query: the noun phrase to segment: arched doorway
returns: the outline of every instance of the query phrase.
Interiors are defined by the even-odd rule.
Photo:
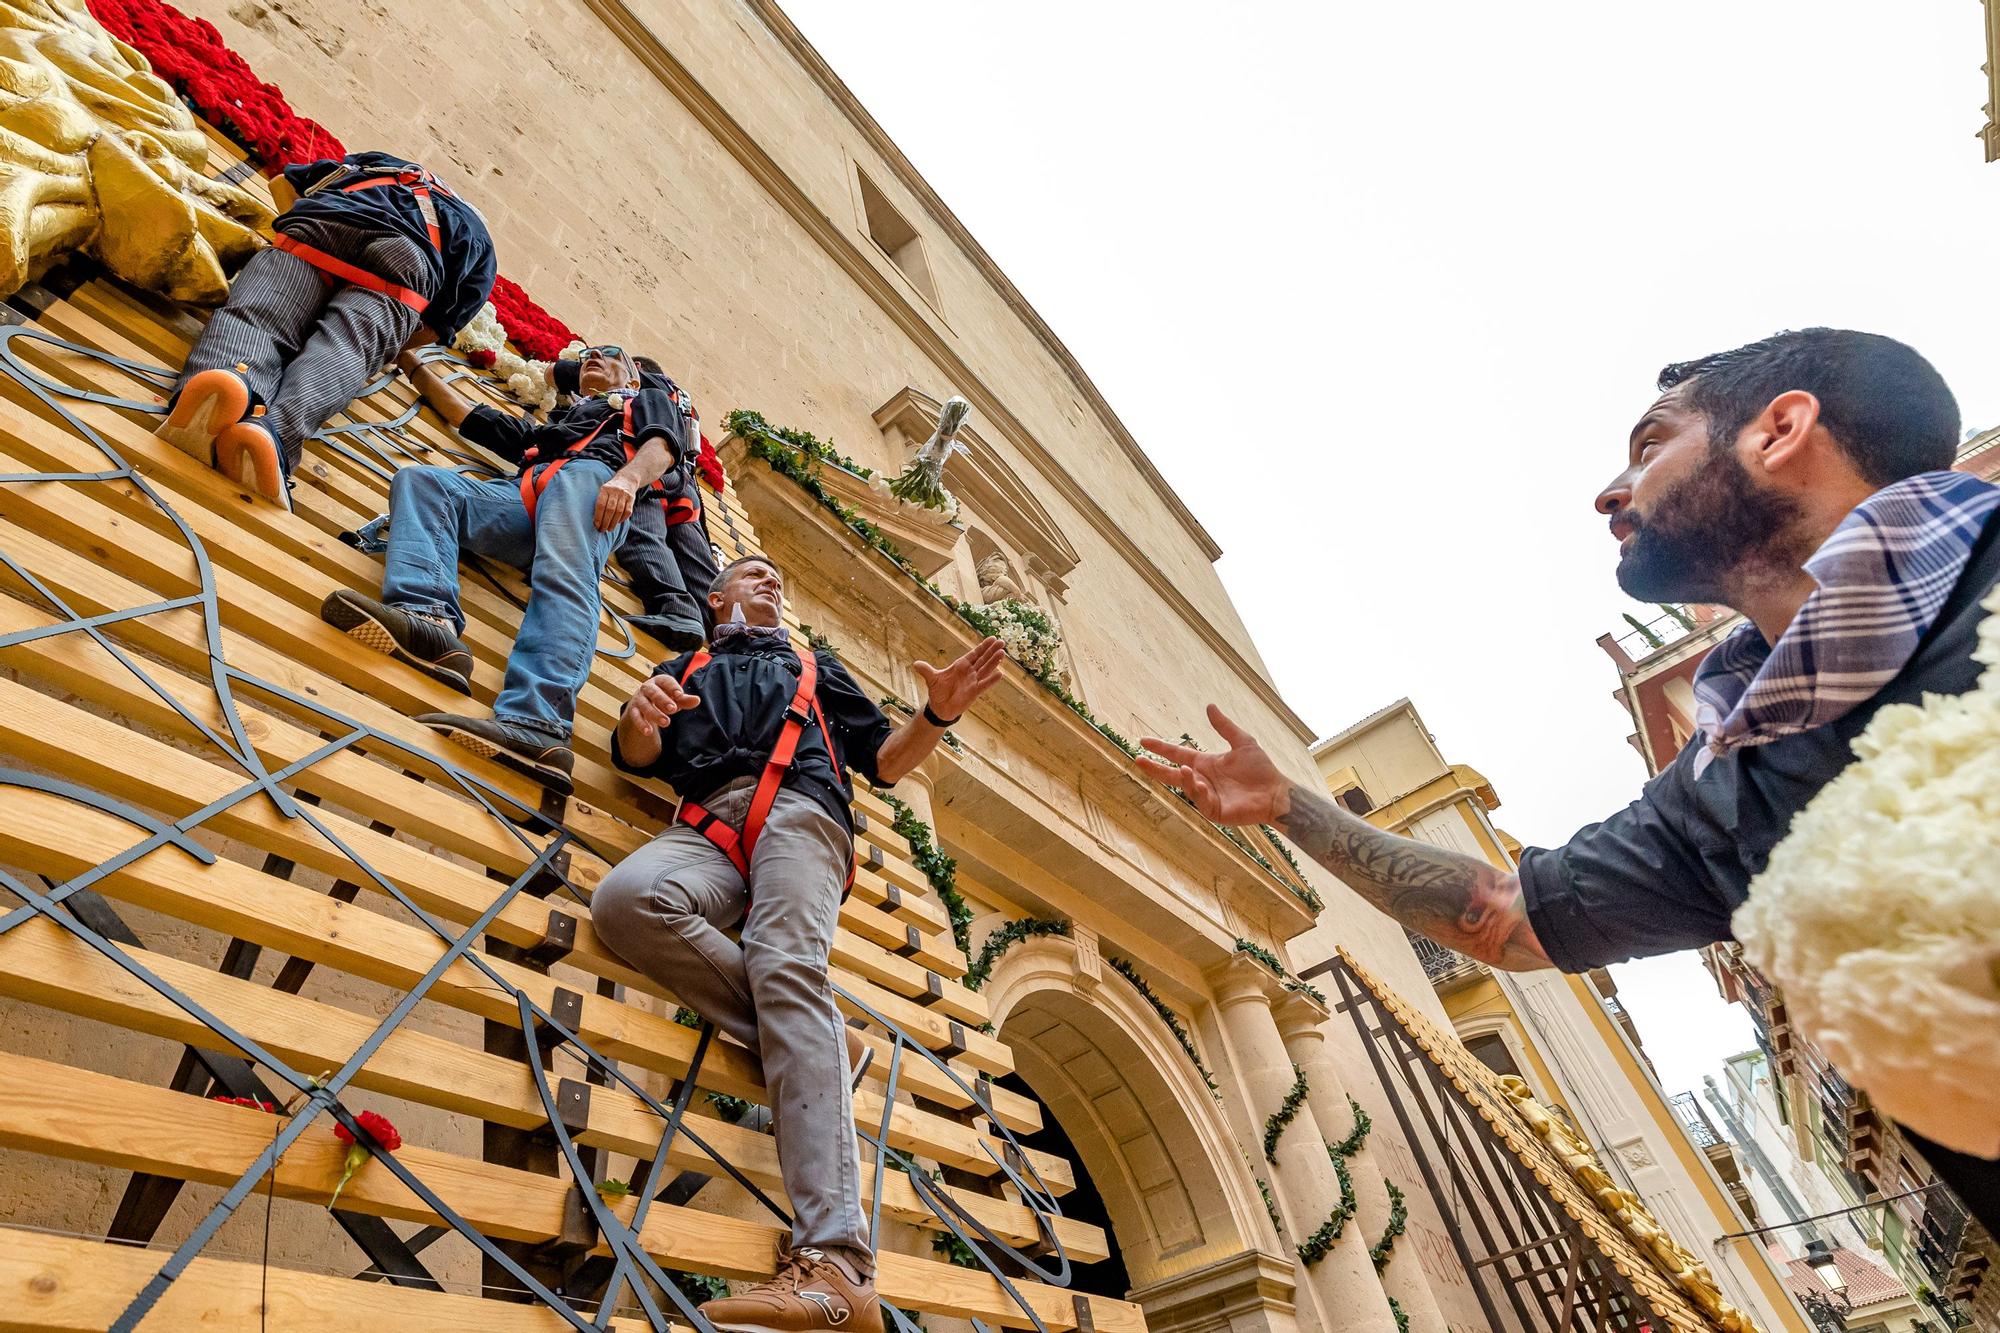
[[[1271,1253],[1260,1201],[1219,1107],[1155,1014],[1123,978],[1107,970],[1096,984],[1080,983],[1075,946],[1062,938],[1023,941],[1006,954],[986,987],[999,1035],[1012,1049],[1017,1072],[1059,1124],[1106,1207],[1115,1244],[1153,1333],[1221,1329],[1293,1329],[1292,1265]]]

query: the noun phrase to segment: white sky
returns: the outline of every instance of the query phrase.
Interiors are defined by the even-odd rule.
[[[1992,376],[2000,166],[1982,163],[1983,43],[1978,0],[1685,0],[1666,8],[1587,1],[1251,4],[782,0],[792,17],[1079,358],[1131,430],[1225,550],[1219,569],[1288,701],[1323,735],[1408,694],[1454,761],[1475,764],[1497,783],[1501,825],[1528,843],[1554,843],[1626,802],[1644,779],[1597,635],[1624,628],[1611,539],[1589,502],[1616,470],[1659,366],[1791,327],[1830,323],[1903,337],[1940,366],[1972,426],[2000,421]],[[1690,1087],[1751,1037],[1689,954],[1620,968],[1620,986],[1669,1091]]]

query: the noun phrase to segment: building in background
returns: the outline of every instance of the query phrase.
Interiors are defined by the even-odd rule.
[[[1893,1124],[1875,1112],[1866,1095],[1846,1084],[1814,1044],[1790,1028],[1782,997],[1727,943],[1703,950],[1703,960],[1724,999],[1745,1007],[1759,1042],[1755,1070],[1745,1056],[1729,1064],[1729,1084],[1706,1094],[1741,1157],[1752,1205],[1791,1259],[1801,1259],[1814,1231],[1782,1224],[1791,1219],[1843,1208],[1859,1208],[1852,1232],[1841,1244],[1863,1262],[1862,1249],[1877,1249],[1899,1283],[1919,1298],[1936,1327],[1956,1327],[1952,1320],[1982,1320],[1981,1327],[2000,1329],[2000,1283],[1986,1278],[2000,1256],[1993,1239],[1903,1143]],[[1742,621],[1725,607],[1662,606],[1660,616],[1597,640],[1618,671],[1615,698],[1630,716],[1632,744],[1650,777],[1662,770],[1695,733],[1693,680],[1708,651]],[[1968,433],[1954,467],[1989,480],[2000,478],[2000,428]],[[1680,1105],[1703,1109],[1689,1093]],[[1837,1234],[1841,1228],[1823,1224],[1818,1231]]]
[[[1712,1265],[1725,1292],[1769,1329],[1791,1327],[1798,1316],[1782,1294],[1785,1274],[1756,1243],[1736,1242],[1718,1252],[1715,1238],[1749,1229],[1740,1172],[1728,1146],[1700,1148],[1681,1130],[1607,969],[1574,976],[1550,970],[1522,973],[1500,971],[1413,933],[1409,937],[1459,1038],[1480,1062],[1497,1073],[1517,1076],[1594,1146],[1608,1173],[1634,1194],[1680,1243]],[[1512,868],[1521,845],[1493,822],[1499,794],[1478,769],[1446,759],[1413,703],[1404,698],[1311,747],[1326,789],[1342,805],[1380,828]]]

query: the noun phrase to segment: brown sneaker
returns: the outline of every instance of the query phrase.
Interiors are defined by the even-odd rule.
[[[441,623],[381,602],[352,590],[340,589],[325,597],[320,613],[323,620],[370,649],[381,652],[414,667],[463,695],[472,694],[469,678],[475,663],[470,649]]]
[[[416,715],[412,719],[473,752],[495,760],[541,783],[546,788],[566,798],[573,793],[574,752],[568,741],[552,741],[538,733],[491,718],[478,718],[435,712]]]
[[[873,1279],[856,1279],[843,1262],[812,1247],[792,1248],[787,1238],[779,1240],[779,1269],[772,1279],[738,1295],[706,1302],[699,1311],[717,1329],[735,1333],[878,1333],[883,1333],[884,1322]]]

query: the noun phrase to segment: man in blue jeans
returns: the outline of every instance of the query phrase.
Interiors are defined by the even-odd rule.
[[[447,467],[413,466],[397,471],[390,488],[390,520],[380,601],[351,590],[335,591],[322,604],[322,618],[368,647],[388,654],[469,695],[472,654],[460,638],[466,622],[459,603],[458,559],[462,550],[496,558],[529,572],[530,597],[490,719],[432,712],[415,718],[461,745],[525,773],[559,794],[569,795],[574,758],[570,740],[575,701],[593,660],[601,607],[600,579],[608,556],[623,538],[637,502],[685,454],[684,417],[666,391],[643,387],[638,369],[620,347],[587,349],[578,368],[579,395],[570,407],[533,429],[517,478],[480,480]],[[471,406],[437,374],[404,358],[420,393],[450,421],[463,417]]]

